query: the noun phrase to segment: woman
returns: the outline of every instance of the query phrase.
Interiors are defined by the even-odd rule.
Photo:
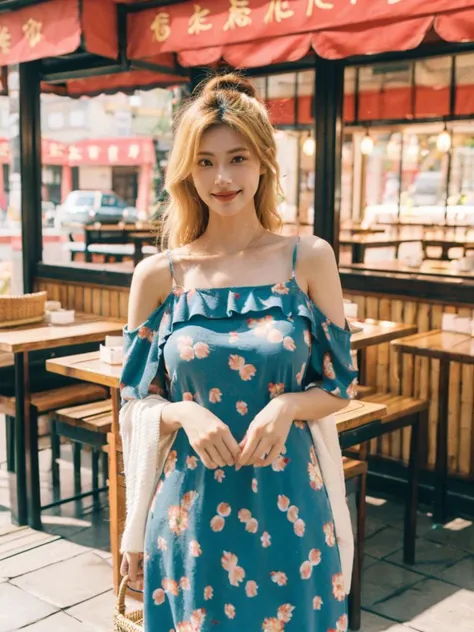
[[[314,236],[300,241],[277,234],[279,178],[274,132],[263,104],[256,97],[253,85],[235,74],[212,78],[180,115],[165,184],[171,200],[164,216],[164,236],[173,249],[146,259],[137,267],[132,281],[126,337],[127,353],[122,378],[121,432],[128,446],[125,465],[127,480],[127,523],[122,544],[124,573],[139,577],[140,552],[144,550],[145,631],[169,632],[250,630],[323,632],[347,630],[346,593],[331,508],[308,423],[297,420],[322,419],[343,408],[354,392],[357,374],[351,364],[349,331],[344,320],[342,294],[335,258],[329,244]],[[151,504],[147,489],[154,485],[150,459],[157,451],[158,432],[160,437],[158,479]],[[134,432],[141,432],[141,440],[129,441]]]

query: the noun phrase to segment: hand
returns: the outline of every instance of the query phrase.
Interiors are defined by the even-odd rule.
[[[280,454],[288,436],[293,420],[293,412],[289,402],[284,395],[280,395],[269,402],[254,418],[250,424],[246,434],[240,444],[242,451],[238,462],[238,466],[251,465],[262,467],[270,465]]]
[[[183,408],[179,415],[180,424],[188,436],[191,445],[207,468],[214,469],[227,465],[231,466],[235,464],[240,453],[240,449],[228,426],[209,410],[194,402],[183,402]]]
[[[137,590],[143,590],[144,570],[143,566],[144,554],[142,553],[129,553],[127,552],[123,554],[120,570],[122,577],[129,575],[131,587]]]

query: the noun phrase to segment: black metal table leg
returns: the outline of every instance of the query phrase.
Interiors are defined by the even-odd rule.
[[[40,504],[39,468],[38,459],[38,430],[36,413],[32,409],[30,399],[29,368],[28,353],[20,352],[15,355],[15,391],[16,399],[15,422],[16,487],[16,505],[13,501],[13,511],[20,525],[28,524],[35,529],[41,529]]]
[[[24,430],[25,404],[25,399],[27,399],[27,404],[26,408],[29,416],[29,406],[28,383],[25,388],[25,378],[27,381],[28,367],[28,363],[24,353],[16,353],[14,357],[15,367],[15,388],[16,398],[15,421],[15,466],[16,472],[15,489],[11,490],[11,501],[13,518],[17,521],[19,525],[26,525],[28,522],[28,507],[26,485],[26,444]]]
[[[405,508],[404,527],[404,546],[403,555],[404,563],[413,565],[415,562],[415,551],[417,520],[418,495],[419,479],[421,464],[422,448],[421,443],[424,426],[427,422],[428,418],[428,411],[424,411],[418,415],[416,421],[412,424],[408,474],[408,485]]]
[[[449,386],[450,364],[449,359],[442,358],[440,362],[438,388],[438,415],[437,428],[436,451],[435,478],[434,506],[433,515],[435,523],[443,523],[446,518],[446,501],[447,485],[448,463],[448,448],[447,444],[448,430],[449,396]]]

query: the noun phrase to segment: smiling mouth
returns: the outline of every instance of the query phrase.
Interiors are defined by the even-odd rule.
[[[234,192],[229,192],[216,194],[212,194],[212,196],[221,201],[230,201],[234,199],[241,191],[232,191]]]

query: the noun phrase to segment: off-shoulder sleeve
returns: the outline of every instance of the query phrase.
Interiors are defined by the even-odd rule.
[[[150,395],[159,395],[166,398],[169,392],[169,377],[166,371],[163,356],[163,346],[166,334],[169,327],[170,313],[168,306],[163,303],[144,323],[135,329],[131,330],[126,326],[123,331],[124,341],[124,362],[120,382],[120,387],[122,402],[135,399],[142,399]]]
[[[306,390],[314,387],[318,387],[334,395],[347,399],[355,398],[357,392],[358,372],[352,363],[351,352],[351,334],[348,324],[343,328],[332,323],[310,300],[308,306],[311,312],[311,352],[309,365],[306,372],[303,385]]]

